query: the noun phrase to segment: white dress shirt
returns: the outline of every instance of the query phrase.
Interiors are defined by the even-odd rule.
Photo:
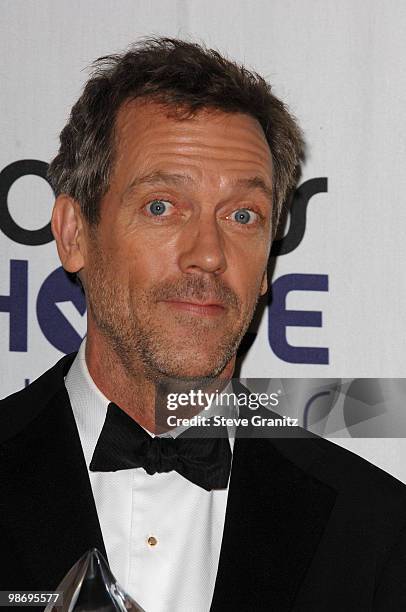
[[[110,567],[118,582],[147,612],[206,612],[210,609],[218,566],[228,493],[228,489],[208,491],[190,482],[176,472],[148,475],[142,467],[112,472],[88,472]],[[87,466],[89,466],[97,441],[104,423],[109,402],[95,384],[89,373],[85,359],[85,338],[65,380]]]

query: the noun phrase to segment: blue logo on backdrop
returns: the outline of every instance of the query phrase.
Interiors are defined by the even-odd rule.
[[[36,305],[37,319],[42,332],[49,342],[63,353],[68,353],[76,351],[81,341],[81,337],[61,311],[58,305],[65,303],[72,303],[80,314],[84,315],[86,308],[85,298],[79,286],[71,281],[61,266],[48,276],[43,283],[38,294]],[[0,296],[0,312],[9,313],[10,328],[9,343],[9,351],[27,352],[28,326],[27,308],[28,300],[28,260],[10,260],[10,294],[6,296]]]
[[[40,327],[43,333],[50,343],[64,353],[69,353],[77,350],[82,338],[69,322],[58,307],[58,303],[71,302],[82,316],[86,309],[85,296],[78,285],[70,280],[61,266],[51,273],[46,279],[42,285],[39,292],[37,302],[37,316]]]
[[[287,310],[286,305],[286,296],[293,291],[328,291],[328,276],[313,274],[290,274],[279,277],[273,284],[272,289],[273,300],[268,310],[269,318],[269,339],[270,345],[276,355],[288,363],[329,364],[328,348],[308,347],[300,347],[289,345],[286,336],[286,327],[322,327],[322,313],[317,311]]]
[[[308,364],[329,364],[329,351],[327,347],[300,347],[289,345],[286,336],[287,327],[322,327],[322,313],[318,311],[286,310],[286,298],[289,293],[295,291],[328,291],[328,275],[310,274],[289,274],[276,279],[272,284],[271,292],[272,300],[268,310],[268,332],[269,344],[275,355],[285,362]],[[296,249],[303,239],[306,227],[307,206],[314,195],[327,192],[328,184],[326,177],[311,179],[305,182],[296,189],[290,211],[290,222],[287,234],[280,240],[275,240],[272,246],[271,255],[275,256],[285,255]]]
[[[271,350],[281,360],[292,363],[329,364],[329,353],[328,348],[293,346],[288,343],[286,333],[288,327],[322,327],[322,313],[318,311],[287,310],[286,305],[287,295],[293,291],[328,292],[328,275],[312,274],[289,274],[276,279],[272,285],[272,301],[268,309],[269,329],[268,337]],[[77,350],[82,337],[67,319],[59,305],[70,302],[82,317],[86,308],[84,296],[79,287],[69,279],[60,266],[46,277],[39,291],[36,303],[36,312],[39,325],[43,334],[52,345],[65,354]],[[24,175],[36,175],[46,180],[47,163],[37,160],[20,160],[9,165],[0,172],[0,230],[12,240],[18,243],[31,246],[45,244],[53,240],[49,224],[37,230],[28,230],[21,227],[12,219],[8,206],[8,193],[14,182]],[[9,313],[9,351],[27,352],[28,338],[28,261],[11,259],[9,268],[10,282],[9,295],[0,295],[0,312]],[[273,242],[271,256],[285,255],[296,249],[305,235],[307,207],[314,194],[327,192],[327,178],[315,178],[302,183],[295,192],[290,210],[290,222],[287,234],[279,240]],[[256,338],[253,333],[249,345]]]

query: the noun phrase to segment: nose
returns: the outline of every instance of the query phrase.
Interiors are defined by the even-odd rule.
[[[211,273],[217,275],[221,274],[226,270],[227,266],[224,248],[224,242],[215,218],[199,218],[194,221],[193,225],[189,224],[184,228],[184,232],[180,238],[181,242],[180,247],[179,266],[182,272],[189,274],[198,273]]]

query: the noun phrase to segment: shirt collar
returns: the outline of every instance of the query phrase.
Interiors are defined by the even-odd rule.
[[[110,402],[95,384],[88,370],[85,358],[86,336],[82,342],[78,352],[65,378],[65,384],[68,394],[78,429],[87,465],[90,463],[94,450],[105,420],[108,406]]]
[[[74,415],[87,465],[90,463],[105,420],[108,406],[110,401],[100,390],[94,382],[89,372],[85,358],[86,336],[82,341],[78,352],[65,378],[65,383]],[[229,417],[238,417],[238,407],[233,403],[226,405],[223,401],[223,405],[214,403],[209,411],[203,411],[204,416],[208,418],[215,415],[221,415]],[[170,437],[176,437],[186,430],[188,426],[179,426],[170,431]],[[227,427],[232,450],[236,429],[235,424]],[[224,394],[232,394],[233,389],[230,381],[222,392]],[[146,430],[153,437],[153,433]],[[162,437],[169,434],[161,434]]]

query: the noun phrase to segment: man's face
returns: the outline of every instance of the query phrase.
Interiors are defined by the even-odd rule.
[[[266,291],[266,269],[270,246],[272,169],[271,154],[261,127],[254,119],[246,115],[203,110],[192,118],[180,120],[168,114],[164,107],[152,102],[132,101],[122,107],[116,120],[116,155],[109,189],[101,203],[101,219],[88,243],[83,273],[92,324],[109,342],[131,376],[140,372],[140,365],[146,375],[179,377],[218,376],[233,358],[252,317],[259,295]]]

